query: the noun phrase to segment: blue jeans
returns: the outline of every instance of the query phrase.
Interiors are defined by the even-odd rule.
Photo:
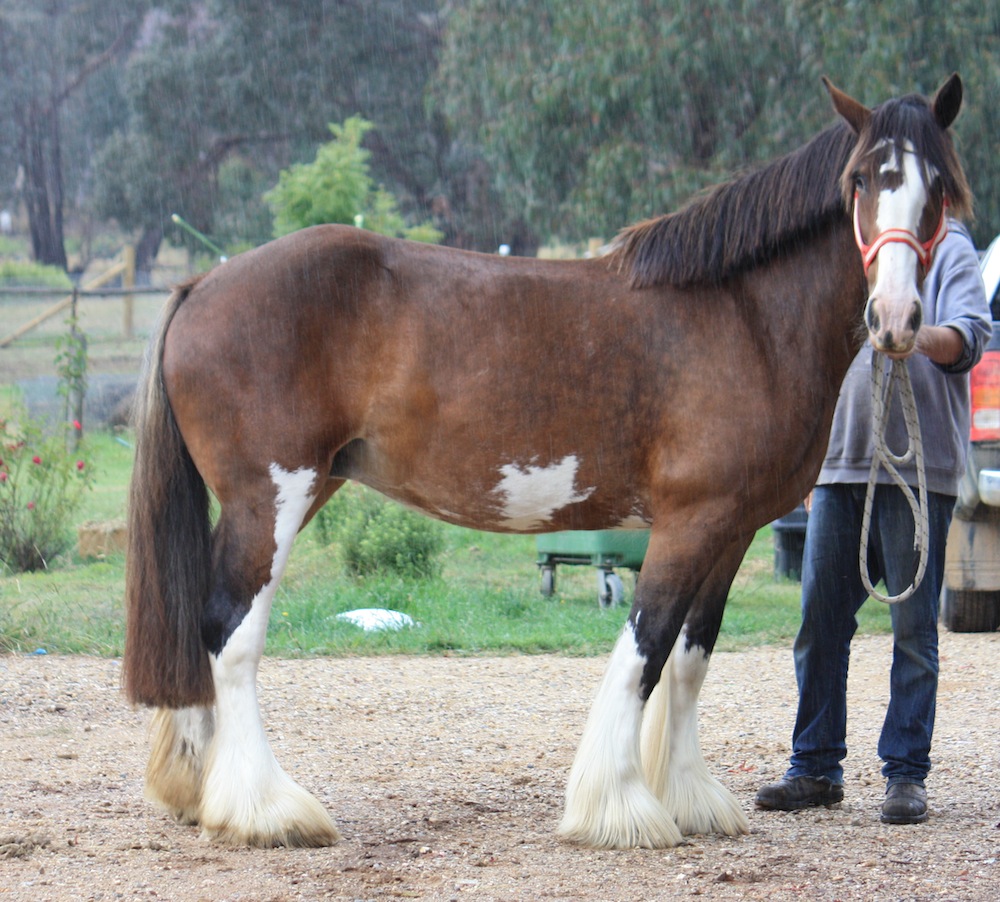
[[[837,784],[844,782],[842,762],[846,755],[847,683],[851,640],[857,628],[856,613],[868,596],[860,577],[859,552],[865,485],[842,484],[816,486],[806,533],[802,578],[802,623],[793,648],[799,696],[789,777],[825,777]],[[923,783],[931,765],[929,756],[934,724],[938,675],[938,642],[937,625],[946,540],[955,498],[928,492],[929,543],[926,573],[919,589],[905,601],[890,606],[894,640],[890,679],[890,699],[878,746],[886,783]],[[918,561],[913,546],[913,520],[908,503],[897,486],[879,486],[876,491],[869,538],[869,569],[873,586],[883,579],[889,595],[898,594],[911,583]]]

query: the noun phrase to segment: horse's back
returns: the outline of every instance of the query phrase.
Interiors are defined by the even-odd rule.
[[[304,230],[228,261],[192,286],[174,317],[164,347],[164,378],[181,430],[210,485],[233,483],[236,464],[263,473],[275,460],[288,470],[312,454],[309,464],[369,484],[398,499],[455,522],[505,529],[537,528],[550,507],[573,507],[585,521],[597,517],[603,527],[644,517],[632,474],[642,469],[643,448],[635,439],[657,393],[648,383],[659,378],[631,339],[650,302],[633,297],[622,279],[600,261],[560,263],[473,253],[387,238],[353,228],[330,226]],[[547,494],[529,511],[511,495]],[[658,327],[647,318],[647,338]]]

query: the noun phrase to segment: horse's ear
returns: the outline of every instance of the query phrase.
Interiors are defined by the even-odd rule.
[[[829,93],[835,109],[838,113],[848,124],[856,134],[860,134],[870,119],[871,111],[859,102],[835,87],[824,75],[821,80]]]
[[[963,95],[963,85],[959,73],[955,73],[940,86],[931,103],[936,120],[943,129],[947,129],[956,118],[961,107]]]

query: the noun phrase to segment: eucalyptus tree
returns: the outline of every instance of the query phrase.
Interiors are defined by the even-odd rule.
[[[434,0],[372,0],[368,2],[293,0],[279,4],[264,0],[175,2],[149,22],[149,40],[132,56],[125,81],[130,113],[128,125],[107,144],[100,157],[99,210],[143,234],[139,257],[152,256],[173,211],[220,241],[257,243],[270,237],[270,218],[260,196],[277,181],[279,170],[314,156],[318,146],[328,140],[327,124],[359,114],[374,125],[365,138],[373,175],[397,197],[403,214],[424,220],[440,188],[443,154],[448,151],[440,117],[428,115],[423,106],[423,88],[435,67],[441,26]]]
[[[0,141],[0,172],[8,199],[14,200],[14,184],[27,212],[33,256],[40,262],[66,267],[64,212],[67,178],[78,183],[85,177],[88,140],[114,116],[113,105],[103,104],[104,115],[93,116],[93,85],[114,91],[111,82],[100,79],[103,72],[120,61],[135,40],[147,5],[143,0],[106,0],[82,5],[64,0],[0,0],[0,118],[5,124],[5,135]],[[67,144],[78,153],[67,153]]]
[[[957,125],[962,150],[979,203],[979,240],[1000,229],[1000,158],[997,98],[1000,94],[1000,5],[962,0],[943,7],[928,0],[891,0],[876,4],[848,0],[662,0],[473,0],[451,7],[434,97],[464,142],[478,148],[493,171],[498,198],[523,214],[538,234],[579,240],[591,235],[612,236],[618,228],[638,218],[677,207],[698,190],[740,169],[794,148],[833,119],[818,77],[823,74],[870,103],[910,90],[929,92],[951,71],[960,70],[966,83],[967,104]]]

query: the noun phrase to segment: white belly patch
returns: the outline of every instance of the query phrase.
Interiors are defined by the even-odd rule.
[[[500,468],[502,478],[492,493],[501,497],[501,526],[512,531],[529,530],[540,527],[550,520],[555,512],[569,505],[584,501],[595,491],[595,487],[577,490],[575,483],[579,462],[575,455],[568,455],[561,460],[547,466],[508,464]]]

